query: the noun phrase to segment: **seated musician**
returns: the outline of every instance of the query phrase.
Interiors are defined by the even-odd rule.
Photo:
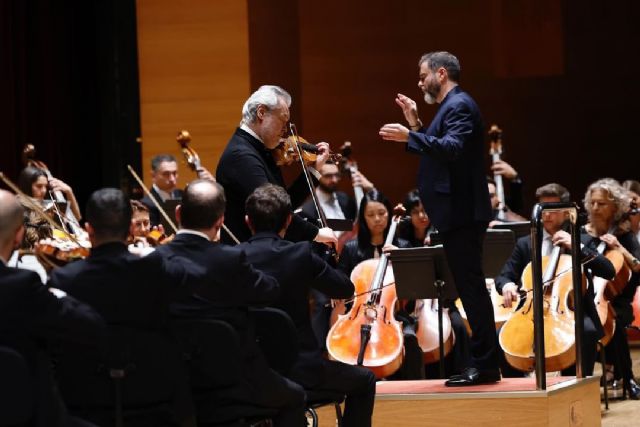
[[[178,199],[182,198],[182,190],[177,188],[178,174],[178,167],[176,158],[170,154],[160,154],[153,157],[151,161],[151,167],[152,187],[149,192],[157,202],[161,204],[167,200]],[[145,195],[140,201],[149,209],[149,214],[151,226],[158,226],[161,222],[161,215],[157,207],[149,195]],[[203,167],[197,171],[198,178],[215,180],[208,170]]]
[[[314,253],[310,242],[289,242],[282,239],[291,220],[291,200],[284,188],[271,184],[265,184],[254,191],[246,201],[247,223],[254,236],[239,246],[247,252],[247,259],[252,265],[276,278],[280,282],[281,293],[274,305],[288,313],[297,327],[300,349],[300,354],[288,377],[305,388],[344,393],[346,397],[343,422],[345,426],[370,426],[373,409],[375,390],[375,376],[367,369],[325,359],[311,327],[308,296],[309,289],[317,289],[332,298],[348,298],[354,294],[354,285],[340,270],[334,268]]]
[[[355,221],[357,215],[356,206],[356,200],[338,189],[339,184],[342,178],[338,165],[328,160],[319,170],[321,176],[318,181],[316,189],[316,193],[320,206],[323,210],[326,218],[349,219],[347,220]],[[363,191],[367,192],[374,189],[374,185],[358,170],[352,176],[352,185],[362,187]],[[303,215],[308,218],[317,221],[318,217],[313,201],[309,199],[301,207]],[[335,232],[339,236],[341,232]]]
[[[620,294],[611,302],[616,314],[615,330],[613,337],[606,347],[607,365],[607,380],[614,379],[613,389],[620,385],[625,386],[632,399],[640,399],[640,387],[636,382],[633,375],[631,359],[625,328],[633,321],[633,314],[632,301],[640,280],[640,245],[630,230],[626,213],[629,207],[630,199],[626,191],[618,182],[610,178],[604,178],[593,183],[589,186],[585,195],[584,204],[589,217],[589,222],[584,228],[589,244],[596,248],[602,242],[606,243],[607,248],[620,251],[626,264],[632,272],[631,278]],[[623,379],[627,380],[625,384],[621,384]],[[614,373],[610,372],[611,368],[615,368]]]
[[[629,217],[630,227],[630,231],[636,236],[636,240],[640,243],[640,182],[635,180],[627,180],[623,182],[623,187],[628,190],[630,197],[634,201],[636,209],[632,213],[631,211]]]
[[[409,242],[411,247],[431,246],[431,235],[437,235],[437,231],[430,221],[420,200],[418,190],[412,190],[406,195],[403,205],[410,216],[399,224],[398,237]],[[446,377],[449,377],[456,374],[460,374],[465,367],[471,364],[469,349],[470,343],[467,328],[458,310],[453,301],[445,301],[444,305],[447,309],[455,339],[451,354],[445,360]],[[427,378],[435,378],[438,374],[435,364],[425,365],[425,374]],[[405,308],[410,314],[416,301],[410,301]]]
[[[361,203],[358,218],[358,234],[356,238],[346,243],[340,256],[339,267],[342,271],[349,275],[360,262],[374,258],[379,258],[383,251],[389,251],[398,247],[409,247],[409,243],[397,237],[394,238],[394,244],[383,248],[391,224],[392,210],[389,202],[382,193],[375,189],[366,193]],[[403,364],[392,378],[397,379],[424,379],[424,372],[423,355],[418,343],[415,331],[415,319],[403,312],[398,312],[395,317],[403,323],[403,330],[405,351]]]
[[[589,236],[584,231],[581,235],[583,260],[589,260],[584,264],[589,286],[584,298],[584,335],[582,339],[582,348],[583,374],[592,376],[596,357],[597,342],[604,334],[594,303],[594,292],[590,271],[594,275],[608,279],[614,278],[614,270],[612,264],[592,247]],[[518,240],[511,256],[505,264],[499,276],[495,278],[495,285],[498,292],[503,295],[505,307],[511,307],[515,301],[522,286],[521,277],[525,268],[531,261],[531,236],[524,236]],[[545,211],[542,218],[543,226],[543,240],[541,248],[542,256],[550,255],[553,246],[561,246],[567,253],[571,248],[571,239],[569,234],[562,229],[566,217],[564,212]],[[535,190],[538,203],[557,202],[570,202],[570,194],[566,188],[556,183],[550,183]],[[503,359],[501,370],[504,377],[523,375],[512,368]],[[570,375],[573,369],[568,369],[563,373]],[[532,298],[531,294],[526,298]]]
[[[159,254],[171,262],[188,265],[184,283],[187,288],[196,290],[192,298],[174,302],[171,307],[173,317],[190,318],[212,318],[228,322],[239,334],[243,354],[236,355],[243,363],[242,381],[221,390],[219,395],[212,396],[213,401],[197,408],[199,415],[211,405],[230,402],[251,404],[275,409],[279,411],[274,421],[276,426],[299,426],[305,423],[304,406],[305,393],[301,386],[281,376],[270,368],[257,344],[247,307],[273,303],[279,295],[280,288],[276,279],[253,268],[249,263],[245,252],[242,248],[228,246],[219,242],[226,203],[224,189],[217,183],[209,180],[199,179],[188,184],[175,214],[181,228],[170,243],[160,246],[151,256]]]
[[[41,264],[34,252],[36,243],[43,239],[51,238],[53,234],[51,226],[38,212],[25,209],[24,222],[24,234],[18,250],[13,253],[7,264],[13,267],[26,269],[34,271],[40,276],[43,284],[47,282],[48,275],[46,267]]]
[[[51,364],[46,353],[45,346],[50,341],[58,340],[71,341],[86,346],[87,350],[96,349],[101,345],[104,337],[104,325],[102,319],[92,308],[57,290],[47,289],[35,272],[8,267],[5,262],[23,239],[24,228],[22,207],[14,195],[4,190],[0,190],[0,345],[10,347],[18,351],[25,359],[33,378],[33,402],[17,402],[13,399],[0,403],[0,412],[10,404],[34,405],[33,417],[20,425],[49,426],[59,427],[80,424],[69,419],[50,371]],[[11,384],[6,384],[7,378],[2,378],[3,386],[11,387]]]
[[[28,166],[21,171],[18,180],[18,188],[25,194],[33,198],[43,204],[43,209],[48,209],[52,206],[44,201],[48,200],[52,203],[53,198],[50,192],[58,191],[62,193],[68,202],[65,212],[62,212],[67,219],[75,218],[74,225],[78,226],[77,222],[82,218],[78,203],[71,187],[59,179],[54,178],[48,179],[46,173],[42,170],[33,166]]]

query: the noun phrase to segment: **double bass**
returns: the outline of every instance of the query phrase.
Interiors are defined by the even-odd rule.
[[[392,269],[388,268],[389,259],[385,253],[380,258],[366,260],[357,265],[351,273],[351,279],[355,286],[355,295],[352,307],[348,313],[340,316],[329,332],[326,339],[326,347],[331,358],[348,364],[362,366],[369,369],[379,378],[391,375],[401,366],[403,358],[403,335],[401,323],[394,318],[394,309],[397,299]],[[401,204],[394,209],[394,216],[384,246],[392,244],[398,224],[405,212]]]
[[[505,202],[503,175],[496,173],[494,173],[493,177],[496,189],[496,194],[500,202],[498,208],[497,219],[501,221],[516,222],[527,221],[527,219],[517,214],[509,209]],[[502,130],[495,124],[493,124],[488,133],[490,140],[490,149],[489,153],[493,164],[501,160],[501,156],[503,152],[502,143]]]

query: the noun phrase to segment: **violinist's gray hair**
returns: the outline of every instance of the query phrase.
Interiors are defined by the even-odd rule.
[[[14,238],[17,231],[23,223],[23,217],[24,209],[14,194],[0,188],[0,244],[4,245]]]
[[[606,192],[608,200],[614,203],[616,207],[616,211],[614,215],[614,222],[618,223],[621,218],[629,208],[630,202],[630,198],[627,191],[621,185],[618,181],[612,178],[602,178],[589,185],[583,201],[585,208],[588,214],[591,214],[591,198],[593,191],[601,190]]]
[[[277,107],[280,99],[284,100],[288,107],[291,105],[292,99],[289,93],[280,87],[273,85],[263,85],[253,93],[251,95],[244,104],[242,111],[242,119],[240,124],[247,124],[255,122],[257,118],[257,110],[260,105],[264,105],[270,110]]]

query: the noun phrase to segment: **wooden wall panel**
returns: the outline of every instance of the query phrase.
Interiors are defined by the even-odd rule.
[[[175,139],[177,132],[184,128],[192,134],[192,147],[199,153],[203,165],[213,173],[222,150],[241,118],[241,108],[249,93],[249,54],[247,5],[245,1],[229,0],[138,0],[137,6],[141,107],[143,169],[146,183],[150,182],[150,158],[159,153],[170,153],[176,155],[181,161],[179,187],[194,178],[194,174],[187,169]]]

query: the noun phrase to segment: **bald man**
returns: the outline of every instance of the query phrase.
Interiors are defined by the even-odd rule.
[[[26,359],[32,374],[32,389],[36,392],[34,416],[29,425],[42,426],[58,426],[83,425],[83,423],[68,416],[52,379],[48,357],[40,345],[50,340],[61,339],[85,344],[89,347],[98,347],[104,335],[104,327],[101,317],[89,307],[58,291],[56,296],[42,284],[38,275],[32,271],[8,267],[6,263],[14,249],[19,245],[24,234],[23,209],[13,194],[0,189],[0,345],[12,347],[21,353]],[[0,404],[0,413],[9,402],[2,400]]]

